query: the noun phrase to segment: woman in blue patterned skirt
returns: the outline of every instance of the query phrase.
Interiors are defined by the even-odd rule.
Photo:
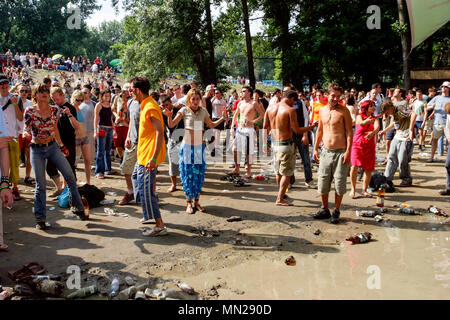
[[[180,175],[187,202],[187,207],[186,212],[193,215],[195,212],[194,208],[202,212],[206,212],[199,203],[199,196],[204,182],[206,166],[205,159],[205,146],[203,143],[203,129],[205,124],[210,128],[214,128],[224,121],[226,116],[226,109],[220,119],[216,121],[212,121],[209,114],[200,104],[202,98],[200,90],[192,89],[188,93],[186,99],[187,106],[180,109],[174,119],[172,119],[172,112],[167,109],[164,112],[168,119],[168,124],[171,129],[178,124],[183,118],[184,122],[185,133],[182,144],[180,148],[179,159]],[[192,204],[193,199],[195,201],[193,206]]]

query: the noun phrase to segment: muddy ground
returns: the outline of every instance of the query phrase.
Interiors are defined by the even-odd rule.
[[[24,199],[15,203],[12,210],[4,210],[5,241],[9,246],[9,252],[0,252],[0,282],[4,287],[15,284],[7,277],[7,272],[19,268],[28,262],[36,261],[45,266],[49,273],[62,275],[64,281],[68,276],[65,270],[74,264],[81,268],[82,286],[98,283],[100,294],[90,298],[106,299],[111,280],[117,274],[122,280],[129,275],[139,282],[148,281],[151,288],[171,288],[178,281],[187,282],[197,291],[199,299],[448,299],[450,284],[450,236],[448,224],[440,224],[445,219],[425,212],[420,215],[400,215],[392,205],[405,201],[415,209],[426,209],[431,203],[450,213],[450,198],[438,196],[438,190],[445,186],[444,156],[437,157],[442,162],[428,163],[419,158],[417,146],[412,163],[413,187],[398,188],[396,193],[386,195],[385,205],[389,210],[382,222],[375,222],[373,218],[356,217],[355,210],[362,208],[375,208],[376,199],[350,199],[348,194],[344,197],[340,224],[334,226],[327,221],[316,221],[312,217],[321,204],[316,190],[305,188],[303,171],[298,160],[295,188],[290,189],[288,195],[294,207],[278,207],[274,205],[277,189],[274,176],[268,181],[249,180],[249,187],[234,187],[232,183],[219,180],[229,170],[229,164],[208,166],[201,202],[208,213],[186,214],[183,190],[170,194],[166,192],[170,184],[166,164],[161,165],[158,177],[158,191],[162,216],[168,228],[169,236],[153,238],[143,237],[139,220],[142,216],[142,209],[134,204],[126,206],[110,205],[117,213],[127,213],[128,217],[107,215],[102,207],[91,209],[91,220],[83,221],[67,217],[69,211],[57,207],[57,201],[48,201],[47,208],[56,207],[53,211],[47,211],[48,222],[54,227],[47,231],[36,231],[32,212],[33,198],[32,188],[20,184],[20,190]],[[116,174],[103,180],[93,179],[93,183],[107,193],[114,192],[116,196],[106,195],[108,199],[120,200],[125,192],[125,180]],[[373,233],[373,242],[352,246],[345,240],[346,236],[365,231]],[[287,266],[283,260],[292,255],[296,260],[296,266]],[[253,171],[258,173],[268,164],[258,163]],[[227,222],[230,216],[240,216],[243,221]],[[77,173],[80,182],[85,181],[83,171]],[[118,161],[112,165],[118,171]],[[377,170],[385,169],[377,163]],[[121,290],[128,287],[122,282]]]

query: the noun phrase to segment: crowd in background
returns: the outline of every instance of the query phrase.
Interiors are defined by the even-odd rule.
[[[0,81],[1,124],[12,138],[8,143],[10,163],[10,173],[2,173],[2,182],[8,181],[12,186],[14,201],[20,201],[19,182],[19,167],[25,167],[24,185],[35,186],[35,212],[37,228],[45,229],[51,226],[45,221],[46,173],[55,183],[55,190],[49,197],[58,197],[67,185],[72,197],[73,212],[85,220],[83,203],[76,189],[76,161],[82,157],[87,184],[92,184],[91,171],[97,180],[109,175],[119,175],[112,169],[112,162],[116,160],[120,162],[126,185],[126,191],[120,205],[141,201],[143,212],[142,224],[156,218],[158,224],[145,235],[154,236],[167,234],[157,206],[155,167],[168,158],[171,185],[167,192],[177,192],[177,177],[180,177],[187,203],[186,213],[206,210],[198,203],[206,171],[205,152],[205,141],[214,142],[215,149],[209,151],[213,157],[218,151],[235,153],[230,175],[240,175],[241,163],[247,168],[245,178],[251,179],[255,145],[260,143],[270,151],[273,137],[261,142],[257,133],[267,125],[267,111],[285,104],[295,109],[295,123],[301,128],[310,127],[305,133],[293,135],[292,141],[302,160],[306,188],[317,189],[313,176],[313,167],[319,164],[314,152],[322,145],[321,108],[330,108],[330,100],[338,92],[338,105],[348,113],[353,133],[350,176],[352,188],[350,197],[357,198],[356,181],[358,173],[364,178],[362,196],[371,197],[368,187],[375,164],[377,143],[385,146],[387,157],[382,164],[386,166],[385,177],[392,182],[396,169],[400,169],[401,187],[412,186],[412,175],[409,165],[414,144],[424,151],[428,134],[432,150],[428,161],[433,163],[436,150],[442,156],[447,149],[444,134],[448,128],[447,115],[450,111],[449,98],[450,83],[445,81],[440,88],[429,88],[426,93],[416,87],[406,92],[403,88],[383,89],[377,82],[366,92],[353,88],[325,90],[318,84],[308,93],[297,90],[291,84],[267,93],[244,85],[239,93],[235,88],[226,93],[214,84],[209,84],[203,92],[195,81],[170,87],[164,82],[160,88],[151,92],[148,80],[142,76],[134,78],[122,86],[117,83],[114,70],[99,59],[92,61],[81,57],[61,58],[66,70],[61,70],[58,76],[44,79],[42,83],[34,83],[30,69],[51,65],[51,58],[32,54],[12,54],[9,50]],[[231,129],[232,150],[224,150],[224,141],[228,136],[225,129]],[[212,138],[203,137],[204,128],[215,129]],[[173,136],[175,129],[185,130],[182,138]],[[449,181],[441,195],[450,195]],[[289,187],[295,183],[294,175],[290,174]],[[287,205],[283,200],[277,199],[277,205]],[[77,73],[92,72],[80,77]],[[196,141],[197,130],[202,138]],[[274,158],[273,164],[282,161]],[[201,127],[197,127],[196,122],[201,122]],[[447,159],[447,173],[450,167]]]

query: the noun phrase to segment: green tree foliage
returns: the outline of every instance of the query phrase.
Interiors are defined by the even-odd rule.
[[[125,31],[124,25],[124,21],[116,21],[107,21],[103,22],[97,27],[90,28],[88,37],[84,38],[81,46],[85,51],[85,56],[90,57],[101,57],[106,59],[109,61],[119,57],[119,48],[121,47],[116,45],[120,43],[125,43],[132,39],[131,35]]]
[[[126,76],[138,74],[144,74],[155,85],[170,72],[180,72],[194,66],[200,81],[204,84],[216,82],[215,75],[216,71],[215,64],[211,65],[210,55],[211,49],[210,43],[214,36],[209,37],[206,11],[208,7],[209,0],[167,0],[163,1],[153,0],[130,0],[127,5],[132,11],[132,15],[126,20],[125,27],[128,33],[133,34],[133,39],[122,46],[121,55]]]
[[[60,53],[66,55],[73,55],[77,52],[73,52],[88,35],[88,30],[84,22],[87,17],[95,10],[99,8],[95,0],[0,0],[0,13],[2,20],[0,27],[0,42],[3,51],[9,49],[16,51],[26,52],[30,51],[49,54],[54,53]],[[77,7],[80,11],[81,25],[81,29],[69,29],[66,22],[73,13],[69,11],[69,7]]]

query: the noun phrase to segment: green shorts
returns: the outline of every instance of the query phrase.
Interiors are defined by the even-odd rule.
[[[346,188],[347,178],[350,167],[350,160],[348,164],[343,164],[344,156],[346,149],[342,149],[330,150],[324,147],[323,148],[320,157],[319,167],[318,174],[318,194],[327,194],[330,192],[332,180],[334,179],[335,188],[336,194],[340,195],[344,195],[346,192]]]

